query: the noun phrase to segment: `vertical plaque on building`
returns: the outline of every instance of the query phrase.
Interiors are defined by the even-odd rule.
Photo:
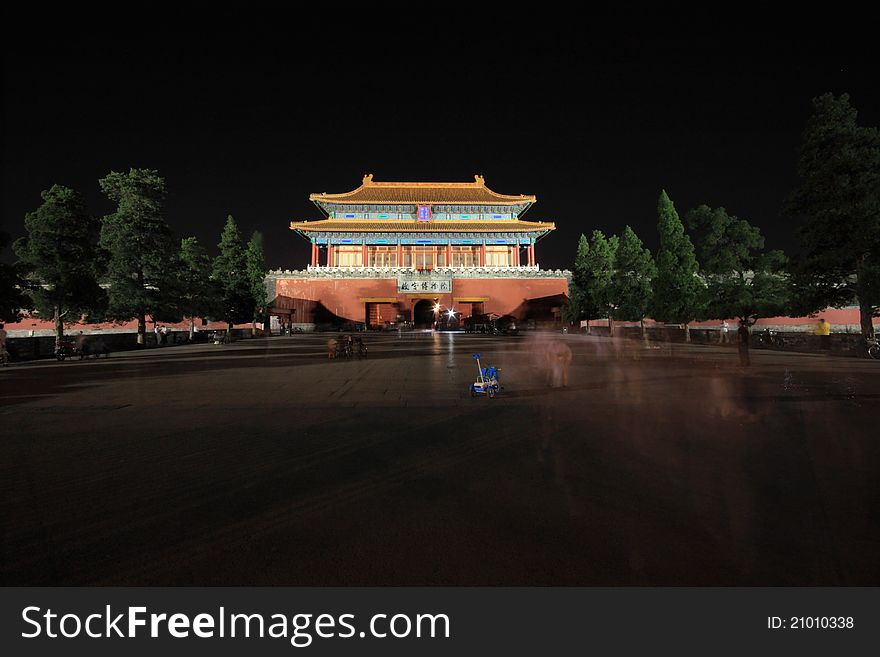
[[[432,216],[431,207],[430,205],[418,205],[417,217],[418,221],[430,221]]]

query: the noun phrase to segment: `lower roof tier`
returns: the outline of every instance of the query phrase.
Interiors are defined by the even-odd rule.
[[[326,219],[322,220],[295,222],[290,223],[290,229],[302,232],[366,232],[375,233],[428,232],[432,233],[489,232],[547,232],[555,229],[555,224],[551,222],[512,220],[492,220],[488,221],[470,220],[405,221],[389,220]]]

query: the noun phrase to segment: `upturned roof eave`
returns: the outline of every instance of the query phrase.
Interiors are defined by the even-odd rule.
[[[337,193],[311,193],[309,199],[317,204],[330,203],[348,205],[354,204],[375,205],[396,205],[419,204],[442,205],[510,205],[531,204],[537,201],[535,196],[522,194],[516,196],[500,194],[487,187],[484,178],[479,174],[474,176],[474,182],[374,182],[372,174],[367,174],[358,188],[347,192]],[[420,190],[424,190],[424,196],[405,199],[394,198],[395,192],[399,193],[403,190]],[[457,190],[467,194],[477,192],[487,197],[478,200],[468,199],[456,200],[454,197]],[[380,199],[366,200],[362,197],[369,191],[374,192]],[[383,190],[390,196],[386,199],[382,199]],[[442,198],[444,191],[452,199]]]

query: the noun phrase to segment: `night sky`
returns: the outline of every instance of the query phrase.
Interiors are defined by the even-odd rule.
[[[880,125],[876,46],[867,16],[802,15],[804,4],[773,16],[761,5],[730,10],[643,8],[618,2],[615,9],[588,9],[585,19],[558,9],[541,14],[432,5],[428,14],[413,3],[403,9],[335,10],[314,15],[258,9],[225,14],[214,8],[188,12],[135,4],[110,16],[70,9],[4,16],[3,65],[2,230],[21,236],[24,214],[40,205],[39,192],[58,182],[83,192],[93,213],[105,215],[114,208],[99,192],[97,180],[111,170],[158,168],[168,183],[167,219],[179,237],[194,234],[214,252],[226,214],[233,214],[244,232],[264,231],[270,267],[299,268],[308,262],[308,245],[288,229],[288,221],[321,218],[308,193],[351,191],[368,172],[378,181],[471,181],[478,172],[497,193],[538,195],[526,219],[555,221],[558,229],[538,245],[538,259],[543,267],[570,267],[579,233],[597,229],[616,233],[628,222],[652,249],[656,247],[656,201],[664,187],[682,215],[697,204],[721,205],[761,227],[771,248],[794,249],[794,221],[782,214],[783,201],[794,184],[798,143],[814,95],[849,92],[863,125]]]

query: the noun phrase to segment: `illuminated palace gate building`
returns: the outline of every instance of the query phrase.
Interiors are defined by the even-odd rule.
[[[271,313],[295,324],[364,323],[374,328],[407,320],[423,327],[452,316],[458,321],[473,315],[511,316],[518,320],[552,321],[566,300],[569,272],[540,270],[536,255],[536,243],[556,227],[551,222],[527,221],[520,219],[535,201],[535,196],[508,196],[491,191],[479,175],[474,182],[450,183],[375,182],[369,174],[356,190],[340,194],[318,193],[309,197],[327,217],[312,221],[293,221],[289,227],[311,243],[311,262],[304,271],[271,271],[266,281],[273,301]]]

